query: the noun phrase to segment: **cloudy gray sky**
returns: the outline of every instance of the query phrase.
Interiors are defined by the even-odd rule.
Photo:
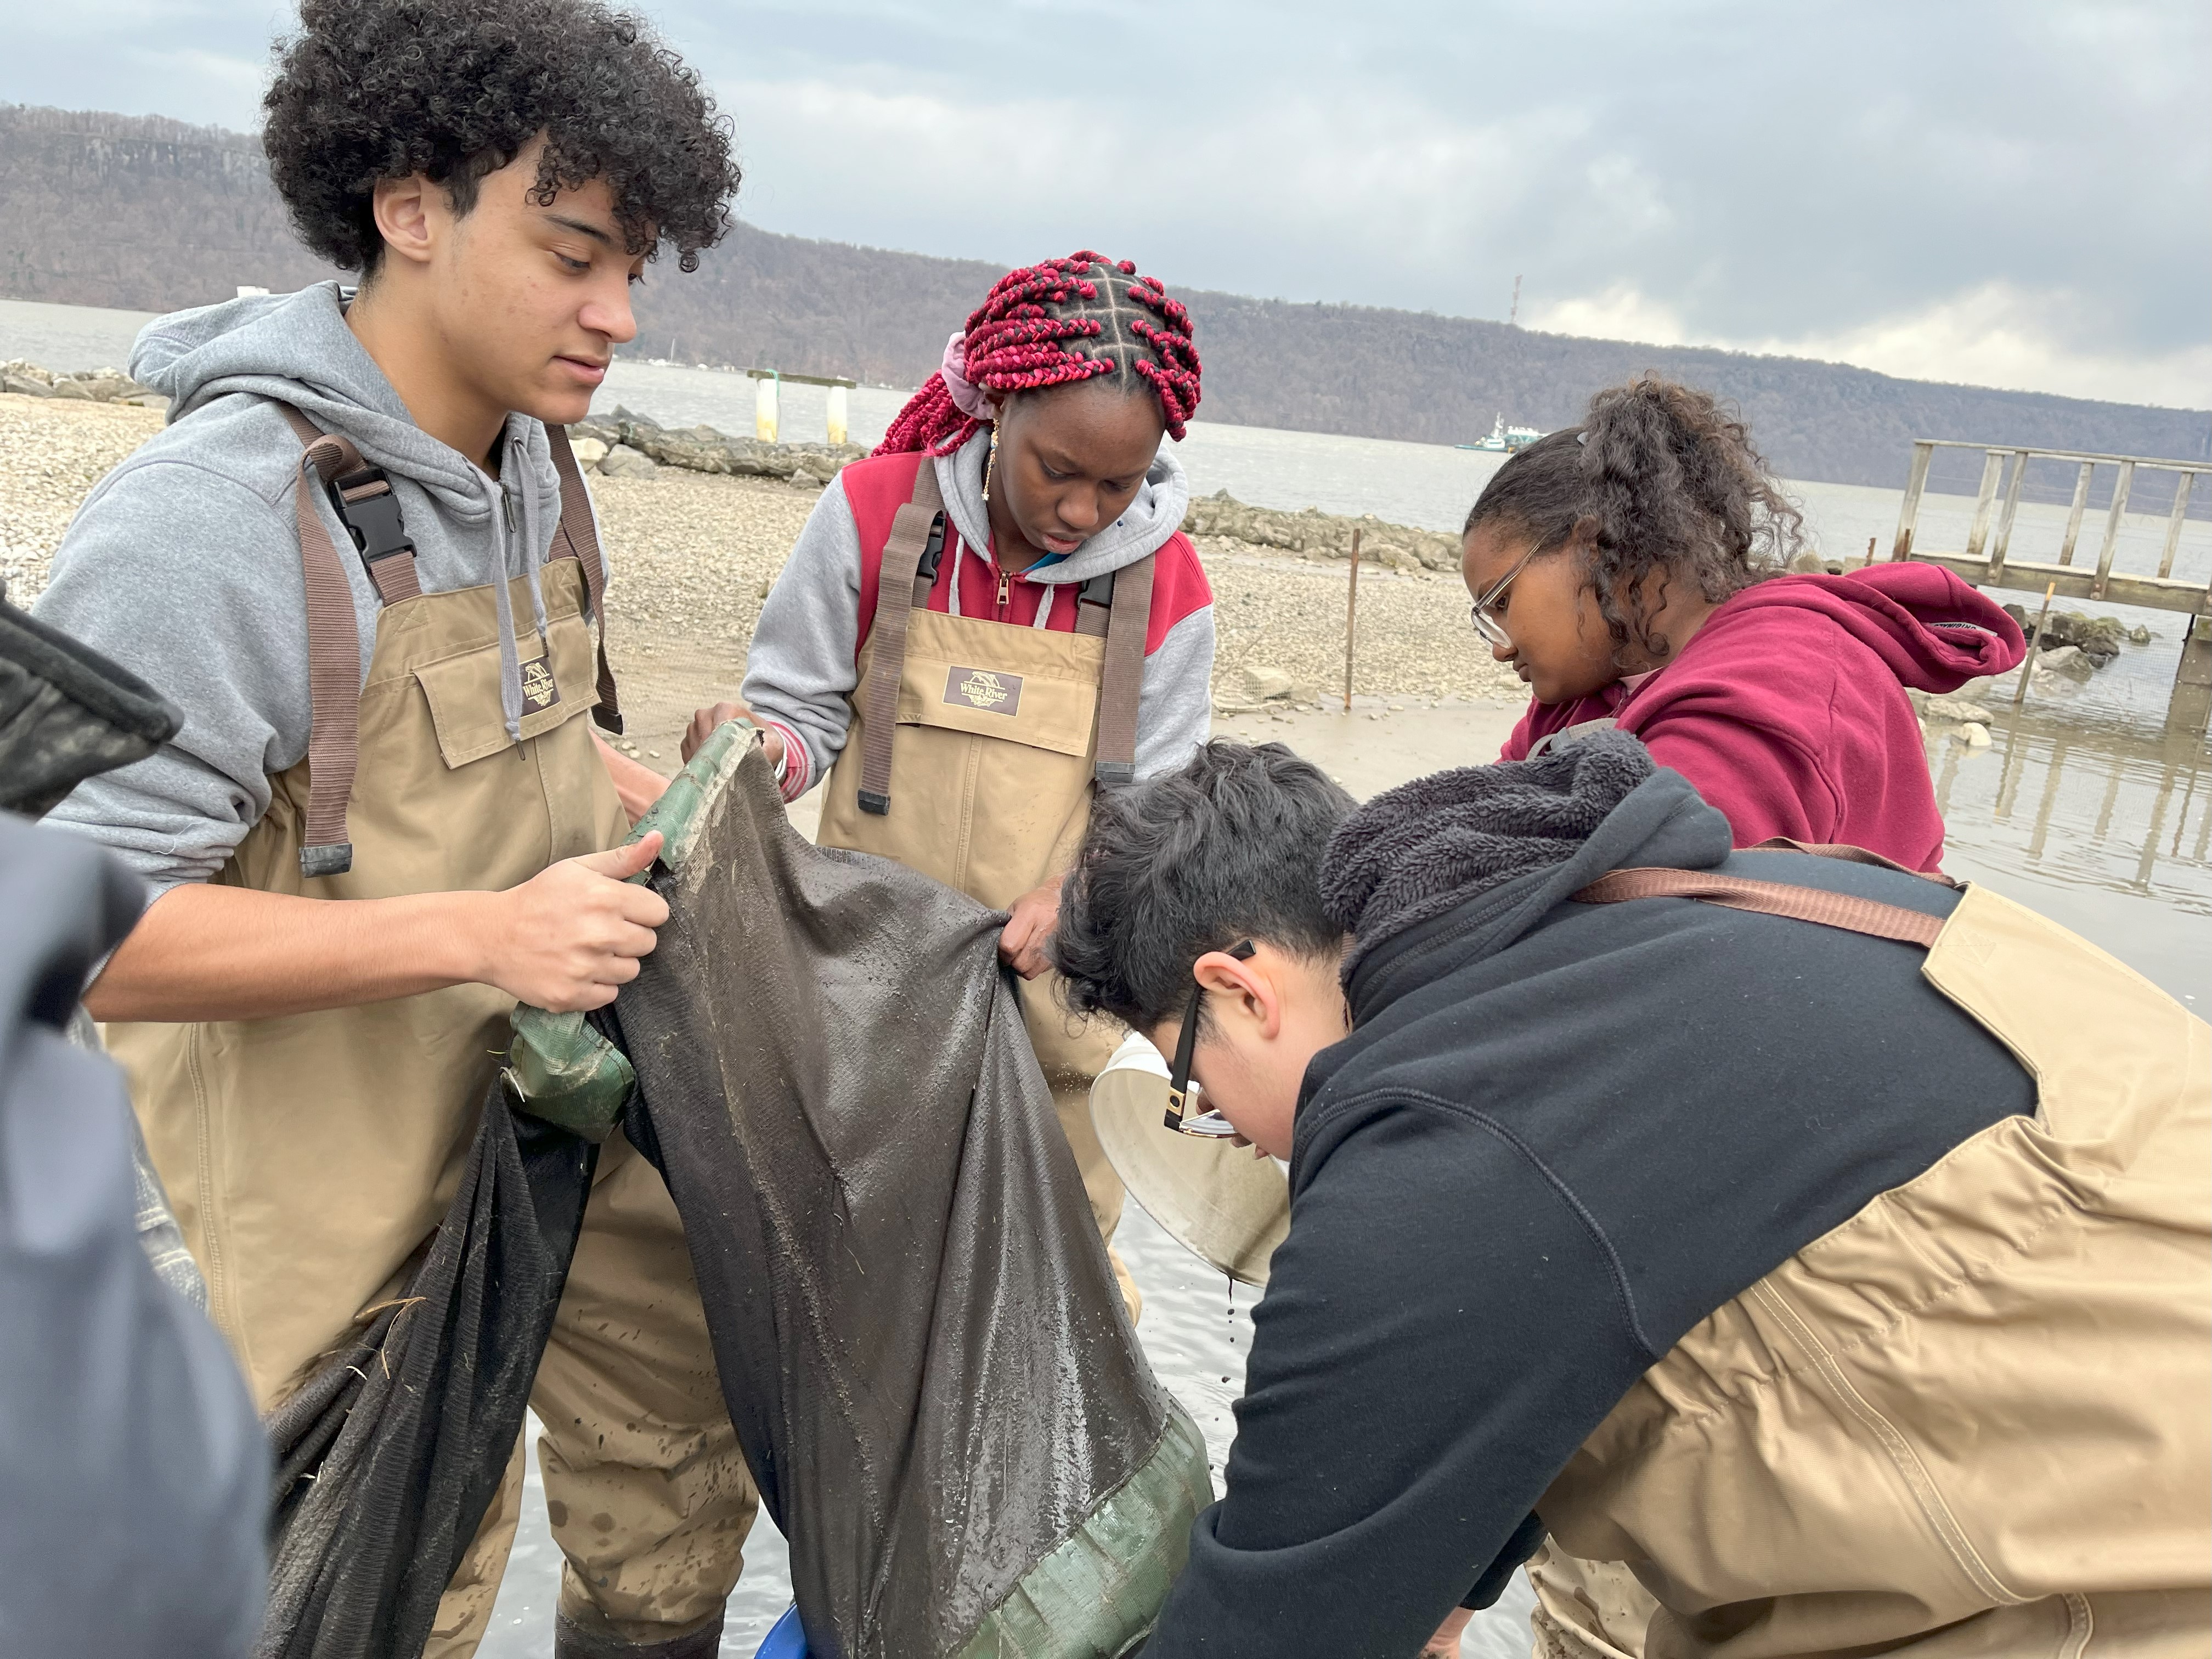
[[[2203,1],[1751,0],[938,0],[767,4],[733,0],[644,0],[669,40],[700,64],[738,129],[748,177],[739,211],[767,229],[1011,263],[1091,244],[1182,286],[1504,318],[1520,274],[1523,324],[1568,332],[1806,354],[1915,376],[2194,407],[2212,405],[2212,14]],[[270,0],[29,0],[11,10],[0,99],[252,125],[270,36],[289,9]]]

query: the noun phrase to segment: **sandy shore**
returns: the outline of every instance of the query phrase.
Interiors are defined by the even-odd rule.
[[[609,640],[639,757],[667,770],[675,765],[675,738],[692,707],[736,691],[760,605],[820,491],[777,482],[663,469],[653,477],[593,480],[613,563]],[[44,586],[52,555],[80,503],[105,473],[161,427],[158,413],[123,405],[0,395],[0,568],[13,601],[27,604]],[[1306,694],[1341,706],[1346,566],[1265,554],[1245,542],[1202,537],[1198,544],[1218,600],[1217,701],[1227,706],[1246,702],[1240,670],[1249,664],[1281,670]],[[1355,690],[1364,714],[1465,699],[1520,699],[1520,685],[1479,647],[1468,623],[1466,594],[1455,575],[1363,568]],[[1264,714],[1237,722],[1255,737],[1273,734]]]

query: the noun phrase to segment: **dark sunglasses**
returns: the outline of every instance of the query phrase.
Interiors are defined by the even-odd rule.
[[[1168,1103],[1164,1116],[1165,1127],[1179,1133],[1208,1138],[1227,1138],[1237,1134],[1234,1127],[1218,1111],[1192,1112],[1192,1097],[1202,1091],[1189,1077],[1205,991],[1194,982],[1192,998],[1182,1021],[1170,1077]],[[1249,960],[1255,955],[1255,945],[1248,939],[1229,948],[1226,953],[1237,960]]]

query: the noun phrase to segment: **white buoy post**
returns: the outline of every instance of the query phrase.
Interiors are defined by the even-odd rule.
[[[848,388],[841,385],[832,385],[828,390],[826,395],[827,442],[833,447],[840,447],[848,443]]]
[[[756,436],[761,441],[773,444],[778,441],[779,420],[778,378],[764,375],[757,381]]]

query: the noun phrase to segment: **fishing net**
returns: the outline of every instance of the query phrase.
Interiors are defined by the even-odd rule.
[[[0,808],[37,818],[58,804],[82,780],[143,758],[177,732],[179,716],[144,682],[81,642],[0,599]]]
[[[535,1370],[551,1330],[596,1163],[597,1146],[578,1134],[511,1109],[512,1085],[503,1078],[491,1093],[455,1200],[398,1296],[367,1313],[354,1339],[270,1414],[267,1425],[276,1459],[270,1595],[256,1659],[398,1659],[422,1652],[441,1595],[498,1489],[521,1432]]]
[[[683,1218],[730,1412],[766,1506],[787,1540],[799,1614],[817,1659],[946,1659],[949,1655],[1111,1659],[1142,1639],[1183,1561],[1191,1521],[1212,1494],[1200,1435],[1151,1374],[1138,1347],[995,945],[1002,919],[953,890],[885,860],[811,846],[787,824],[770,772],[746,727],[721,728],[637,829],[668,837],[649,878],[672,912],[640,975],[611,1008],[586,1018],[525,1010],[459,1198],[408,1290],[279,1421],[289,1484],[274,1601],[292,1634],[264,1653],[319,1659],[415,1650],[441,1587],[499,1484],[574,1243],[596,1142],[617,1123],[660,1170]]]

